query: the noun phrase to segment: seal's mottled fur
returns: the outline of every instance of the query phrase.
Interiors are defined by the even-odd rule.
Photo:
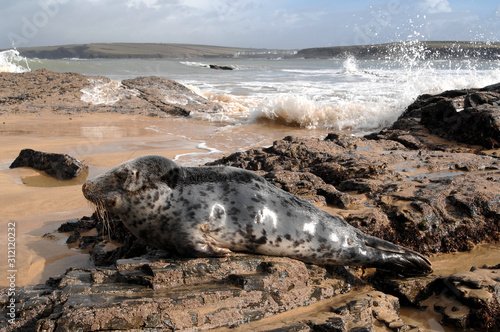
[[[84,196],[90,201],[119,216],[129,230],[147,243],[160,249],[173,250],[182,255],[199,257],[228,255],[232,251],[243,251],[268,255],[285,256],[316,264],[359,265],[385,268],[407,275],[431,273],[431,263],[423,256],[413,251],[365,234],[338,217],[331,215],[302,199],[273,186],[263,178],[249,171],[230,167],[181,167],[169,159],[159,156],[145,156],[128,161],[93,179],[87,181],[83,186]]]

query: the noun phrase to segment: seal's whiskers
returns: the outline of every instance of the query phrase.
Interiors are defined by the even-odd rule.
[[[112,240],[111,239],[111,222],[109,222],[113,220],[111,213],[107,210],[102,202],[98,202],[94,203],[90,203],[92,204],[95,210],[95,215],[96,215],[98,219],[102,224],[102,228],[101,232],[103,235],[107,233],[108,239]]]

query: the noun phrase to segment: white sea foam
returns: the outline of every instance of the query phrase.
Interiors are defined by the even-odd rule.
[[[206,142],[204,142],[197,145],[197,148],[200,149],[208,151],[208,153],[221,153],[223,152],[215,148],[209,147],[207,146]]]
[[[261,118],[273,120],[280,123],[312,129],[322,128],[335,129],[372,130],[391,123],[396,120],[398,115],[389,109],[382,110],[380,106],[373,103],[353,100],[340,102],[333,104],[323,104],[311,99],[306,96],[300,96],[287,94],[265,100],[262,106],[256,108],[252,113],[251,118],[255,120]]]
[[[20,73],[27,72],[31,71],[26,58],[21,56],[19,52],[15,49],[10,49],[12,50],[8,50],[0,52],[0,72],[7,72]]]
[[[135,90],[125,88],[119,81],[107,81],[100,79],[93,79],[89,79],[90,85],[80,91],[82,92],[81,100],[85,102],[90,103],[94,105],[112,105],[114,104],[123,98],[139,94],[139,92]]]
[[[195,166],[204,164],[214,159],[211,155],[224,153],[218,149],[207,146],[206,142],[202,142],[197,145],[197,149],[205,150],[208,152],[195,152],[180,154],[175,156],[173,160],[180,163],[184,166]]]
[[[180,63],[186,66],[192,67],[209,68],[210,68],[210,65],[208,64],[203,63],[199,62],[189,61],[181,61]]]

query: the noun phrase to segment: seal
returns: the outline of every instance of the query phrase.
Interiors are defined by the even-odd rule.
[[[306,201],[274,186],[260,176],[249,171],[232,167],[182,167],[166,157],[150,155],[127,161],[96,177],[85,182],[82,188],[85,199],[120,217],[126,227],[136,236],[156,248],[174,251],[183,256],[200,257],[226,256],[233,252],[247,252],[267,255],[284,256],[319,265],[359,265],[392,270],[403,275],[420,275],[432,272],[431,265],[427,258],[414,251],[366,234],[341,219],[318,208]]]

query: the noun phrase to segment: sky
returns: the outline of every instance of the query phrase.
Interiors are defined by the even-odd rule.
[[[129,42],[182,43],[255,48],[285,49],[372,44],[410,40],[431,41],[500,41],[500,2],[487,0],[351,0],[347,1],[327,0],[114,0],[0,0],[0,49],[19,47],[111,42]]]

